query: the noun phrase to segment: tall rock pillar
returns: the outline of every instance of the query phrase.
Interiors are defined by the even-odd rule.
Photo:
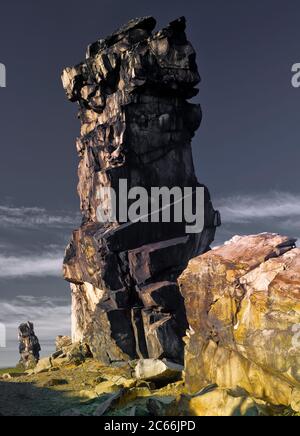
[[[65,68],[62,78],[67,97],[78,104],[81,123],[81,134],[77,141],[77,149],[80,159],[78,188],[83,216],[82,225],[74,234],[65,256],[64,277],[71,283],[73,303],[73,341],[83,340],[88,343],[95,357],[105,363],[141,358],[167,358],[180,363],[183,359],[183,337],[188,327],[183,299],[178,288],[177,279],[191,258],[208,250],[220,221],[219,214],[213,209],[208,191],[205,187],[205,224],[200,234],[186,234],[186,222],[154,222],[150,219],[137,222],[122,222],[119,209],[115,222],[101,223],[99,212],[107,215],[112,205],[112,197],[99,195],[101,188],[114,188],[121,203],[126,195],[120,192],[119,181],[126,181],[127,189],[142,187],[149,193],[152,187],[189,187],[195,189],[200,186],[195,175],[190,142],[202,119],[200,106],[187,102],[199,92],[195,87],[200,82],[195,53],[185,34],[185,18],[180,18],[161,31],[153,33],[156,23],[154,17],[135,19],[109,37],[90,45],[84,62],[72,68]]]

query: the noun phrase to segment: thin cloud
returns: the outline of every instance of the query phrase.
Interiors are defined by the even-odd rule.
[[[235,235],[246,235],[267,232],[282,234],[295,239],[300,235],[300,194],[296,194],[277,192],[272,192],[258,195],[236,195],[214,201],[214,206],[220,210],[222,218],[222,225],[217,231],[214,246],[220,245],[231,238]]]
[[[32,208],[25,207],[15,208],[17,207],[1,206],[0,207],[0,227],[5,228],[10,227],[14,227],[26,229],[39,229],[41,226],[46,227],[59,229],[62,228],[75,228],[80,222],[80,214],[76,213],[72,214],[63,211],[55,213],[51,213],[45,209],[36,207]]]
[[[224,223],[250,223],[254,221],[265,219],[280,219],[292,221],[294,226],[297,226],[300,220],[300,195],[287,193],[273,192],[267,195],[249,195],[243,196],[239,195],[226,198],[216,201],[216,205],[221,212],[222,218]]]
[[[0,247],[0,279],[9,279],[39,277],[61,277],[64,248],[62,241],[62,233],[69,236],[69,231],[79,225],[80,221],[80,214],[76,213],[57,212],[52,213],[43,208],[35,207],[30,208],[26,207],[13,207],[5,205],[0,205],[0,229],[4,232]],[[22,236],[20,244],[19,239],[14,238],[15,243],[12,245],[8,240],[8,231],[13,231],[18,230]],[[28,231],[37,231],[37,245],[32,246],[32,234]],[[45,236],[41,234],[44,229],[47,229],[48,235],[48,244],[45,243]],[[41,238],[38,237],[40,231]],[[20,246],[16,246],[17,242]]]
[[[0,278],[5,279],[35,277],[47,277],[52,276],[57,277],[62,275],[62,267],[63,257],[62,253],[43,253],[39,255],[17,256],[8,256],[0,255]]]
[[[70,333],[71,317],[71,309],[70,302],[64,299],[47,297],[20,296],[12,300],[0,300],[0,322],[6,326],[10,337],[16,337],[16,334],[18,325],[29,320],[33,322],[35,327],[36,333],[40,339],[45,340],[53,339],[54,340],[57,335]]]

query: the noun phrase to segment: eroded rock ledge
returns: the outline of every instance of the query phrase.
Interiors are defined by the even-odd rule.
[[[225,245],[190,261],[189,266],[179,279],[181,291],[185,299],[190,330],[186,341],[185,360],[185,382],[190,393],[198,392],[211,383],[215,383],[222,389],[227,389],[239,396],[245,393],[253,398],[262,400],[274,405],[292,406],[295,411],[300,411],[300,249],[295,246],[296,240],[273,234],[261,234],[256,236],[236,237]]]
[[[178,288],[177,279],[191,258],[208,250],[214,238],[216,226],[220,224],[219,214],[214,211],[207,188],[205,188],[205,227],[201,234],[187,236],[184,223],[164,223],[100,224],[97,217],[98,206],[106,213],[110,208],[110,198],[100,201],[98,193],[100,187],[112,187],[118,193],[119,179],[127,179],[129,189],[140,185],[148,191],[153,187],[200,187],[195,175],[191,149],[191,140],[201,121],[201,108],[187,101],[198,93],[195,87],[200,81],[194,50],[185,35],[185,18],[180,18],[161,31],[154,33],[155,18],[147,17],[132,21],[112,35],[89,46],[86,61],[72,68],[65,68],[62,78],[67,97],[74,102],[78,102],[80,108],[81,134],[77,141],[77,148],[80,159],[78,188],[83,216],[83,224],[74,234],[66,253],[64,264],[64,276],[71,283],[73,300],[73,342],[83,341],[88,343],[95,357],[105,363],[140,358],[166,358],[179,363],[183,360],[183,337],[188,326],[182,297]]]

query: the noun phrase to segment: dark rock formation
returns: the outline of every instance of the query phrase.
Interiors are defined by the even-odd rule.
[[[166,358],[181,363],[183,358],[183,337],[188,326],[183,301],[177,285],[177,278],[187,265],[190,258],[208,250],[220,221],[219,214],[213,210],[208,190],[205,186],[205,226],[200,234],[186,234],[186,222],[122,222],[118,210],[116,223],[99,223],[98,210],[108,213],[111,209],[111,198],[99,198],[99,187],[111,187],[124,199],[118,188],[120,179],[127,180],[128,189],[138,186],[150,191],[151,187],[199,187],[194,170],[191,148],[191,140],[201,121],[201,108],[188,102],[198,91],[195,87],[200,81],[194,51],[185,34],[185,18],[180,18],[158,33],[152,33],[156,23],[154,18],[148,17],[132,21],[112,35],[89,46],[85,63],[64,70],[62,78],[68,99],[79,104],[79,117],[81,121],[81,135],[77,142],[77,148],[80,159],[78,188],[83,216],[82,226],[74,232],[72,241],[67,249],[64,264],[64,276],[71,284],[73,299],[73,341],[84,341],[88,343],[95,357],[106,363],[138,358]]]
[[[40,358],[40,353],[41,349],[38,338],[35,334],[34,329],[34,325],[30,322],[20,325],[18,330],[19,332],[19,350],[21,357],[19,365],[25,369],[33,368],[38,362]]]

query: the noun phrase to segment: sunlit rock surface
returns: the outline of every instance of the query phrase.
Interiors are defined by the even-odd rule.
[[[221,388],[230,389],[241,394],[243,391],[254,398],[261,399],[275,405],[291,406],[296,411],[300,411],[300,249],[294,247],[296,240],[273,234],[261,234],[256,236],[236,237],[225,245],[190,261],[189,266],[179,279],[181,291],[185,299],[188,320],[190,327],[186,340],[185,363],[185,378],[187,387],[190,393],[197,392],[211,383],[215,383]]]

